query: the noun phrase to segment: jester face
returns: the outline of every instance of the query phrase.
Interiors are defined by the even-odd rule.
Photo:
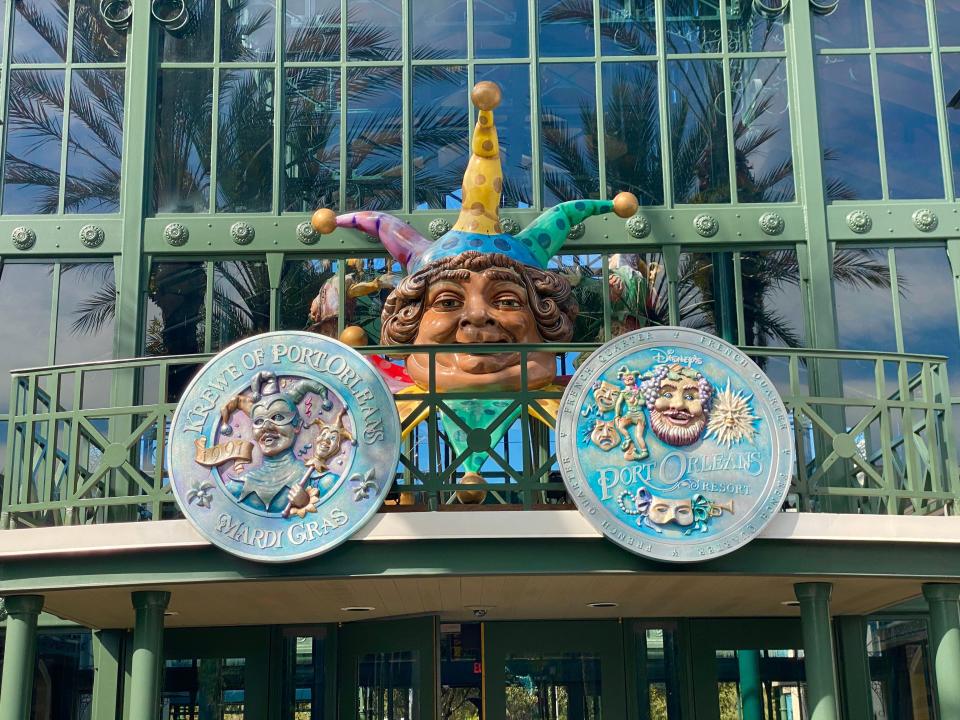
[[[314,453],[317,458],[326,459],[334,456],[340,451],[343,437],[339,427],[331,425],[322,425],[314,442]]]
[[[692,499],[671,499],[655,497],[650,504],[647,514],[649,521],[657,525],[662,525],[672,522],[684,527],[692,525],[694,521]]]
[[[296,407],[291,405],[289,401],[280,396],[273,399],[267,398],[253,406],[251,415],[253,432],[253,436],[263,454],[268,457],[276,456],[289,450],[293,445],[300,428],[300,418]]]

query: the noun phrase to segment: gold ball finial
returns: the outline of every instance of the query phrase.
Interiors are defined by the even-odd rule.
[[[636,197],[633,193],[624,191],[617,194],[613,200],[614,213],[621,218],[628,218],[633,216],[637,211],[639,207],[639,203]]]
[[[468,490],[461,489],[456,491],[455,495],[462,504],[482,504],[486,498],[488,492],[484,489]],[[479,474],[471,472],[466,472],[457,484],[462,485],[485,486],[486,482]]]
[[[345,327],[338,337],[340,341],[352,347],[360,347],[368,344],[368,337],[367,333],[362,327],[355,325],[351,325]]]
[[[326,208],[320,208],[312,215],[311,223],[315,231],[323,235],[332,233],[336,228],[336,215],[333,210]]]
[[[482,81],[475,84],[471,94],[471,98],[474,105],[481,110],[493,110],[501,104],[502,96],[500,87],[495,83],[491,81]]]

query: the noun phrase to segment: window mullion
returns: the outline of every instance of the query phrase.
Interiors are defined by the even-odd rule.
[[[58,194],[58,209],[61,214],[65,212],[65,203],[68,153],[69,149],[69,133],[71,106],[72,84],[73,75],[71,66],[73,51],[73,43],[76,6],[76,0],[69,5],[66,44],[66,55],[64,69],[64,104],[61,122],[61,146],[59,183]]]
[[[273,117],[274,121],[273,134],[274,141],[273,156],[273,189],[271,207],[274,216],[280,213],[285,148],[284,137],[285,103],[285,76],[282,60],[285,54],[284,31],[286,12],[286,0],[277,0],[275,27],[274,54],[274,62]]]
[[[950,131],[949,123],[946,115],[947,99],[944,93],[940,46],[936,23],[936,10],[932,0],[926,0],[926,4],[928,31],[928,41],[932,50],[931,55],[932,81],[934,85],[934,105],[937,118],[938,132],[945,196],[948,201],[954,201],[956,190],[954,184]]]

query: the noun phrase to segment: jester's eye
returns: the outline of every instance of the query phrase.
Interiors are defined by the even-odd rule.
[[[463,302],[461,298],[451,293],[443,293],[434,300],[433,306],[438,310],[445,311],[457,310],[463,306]]]
[[[508,310],[514,310],[522,308],[522,302],[515,296],[511,295],[504,295],[498,297],[494,300],[493,305],[498,308]]]

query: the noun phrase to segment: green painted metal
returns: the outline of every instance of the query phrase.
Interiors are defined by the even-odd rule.
[[[841,696],[843,701],[843,717],[849,720],[874,720],[869,661],[867,654],[867,631],[866,618],[857,616],[839,616],[834,619],[837,633]]]
[[[160,675],[163,664],[163,655],[164,613],[170,599],[170,593],[159,591],[138,591],[131,594],[136,616],[133,637],[133,642],[129,708],[128,717],[132,720],[157,720],[160,709]]]
[[[5,631],[2,677],[0,681],[0,720],[29,720],[32,708],[37,621],[44,604],[43,596],[36,595],[17,595],[5,598],[5,609],[8,614]]]
[[[93,657],[95,672],[90,716],[91,720],[116,720],[117,716],[118,695],[120,688],[120,675],[123,656],[123,632],[116,630],[100,630],[92,632]]]
[[[831,583],[810,582],[795,584],[796,597],[800,601],[806,683],[806,701],[810,720],[839,720],[839,701],[830,607]]]
[[[960,585],[940,584],[925,584],[922,590],[929,606],[930,632],[929,639],[934,675],[939,720],[956,720],[960,719],[960,645]]]
[[[760,672],[760,650],[738,650],[737,655],[739,674],[739,684],[742,720],[763,720],[764,716],[763,703],[763,687]]]

